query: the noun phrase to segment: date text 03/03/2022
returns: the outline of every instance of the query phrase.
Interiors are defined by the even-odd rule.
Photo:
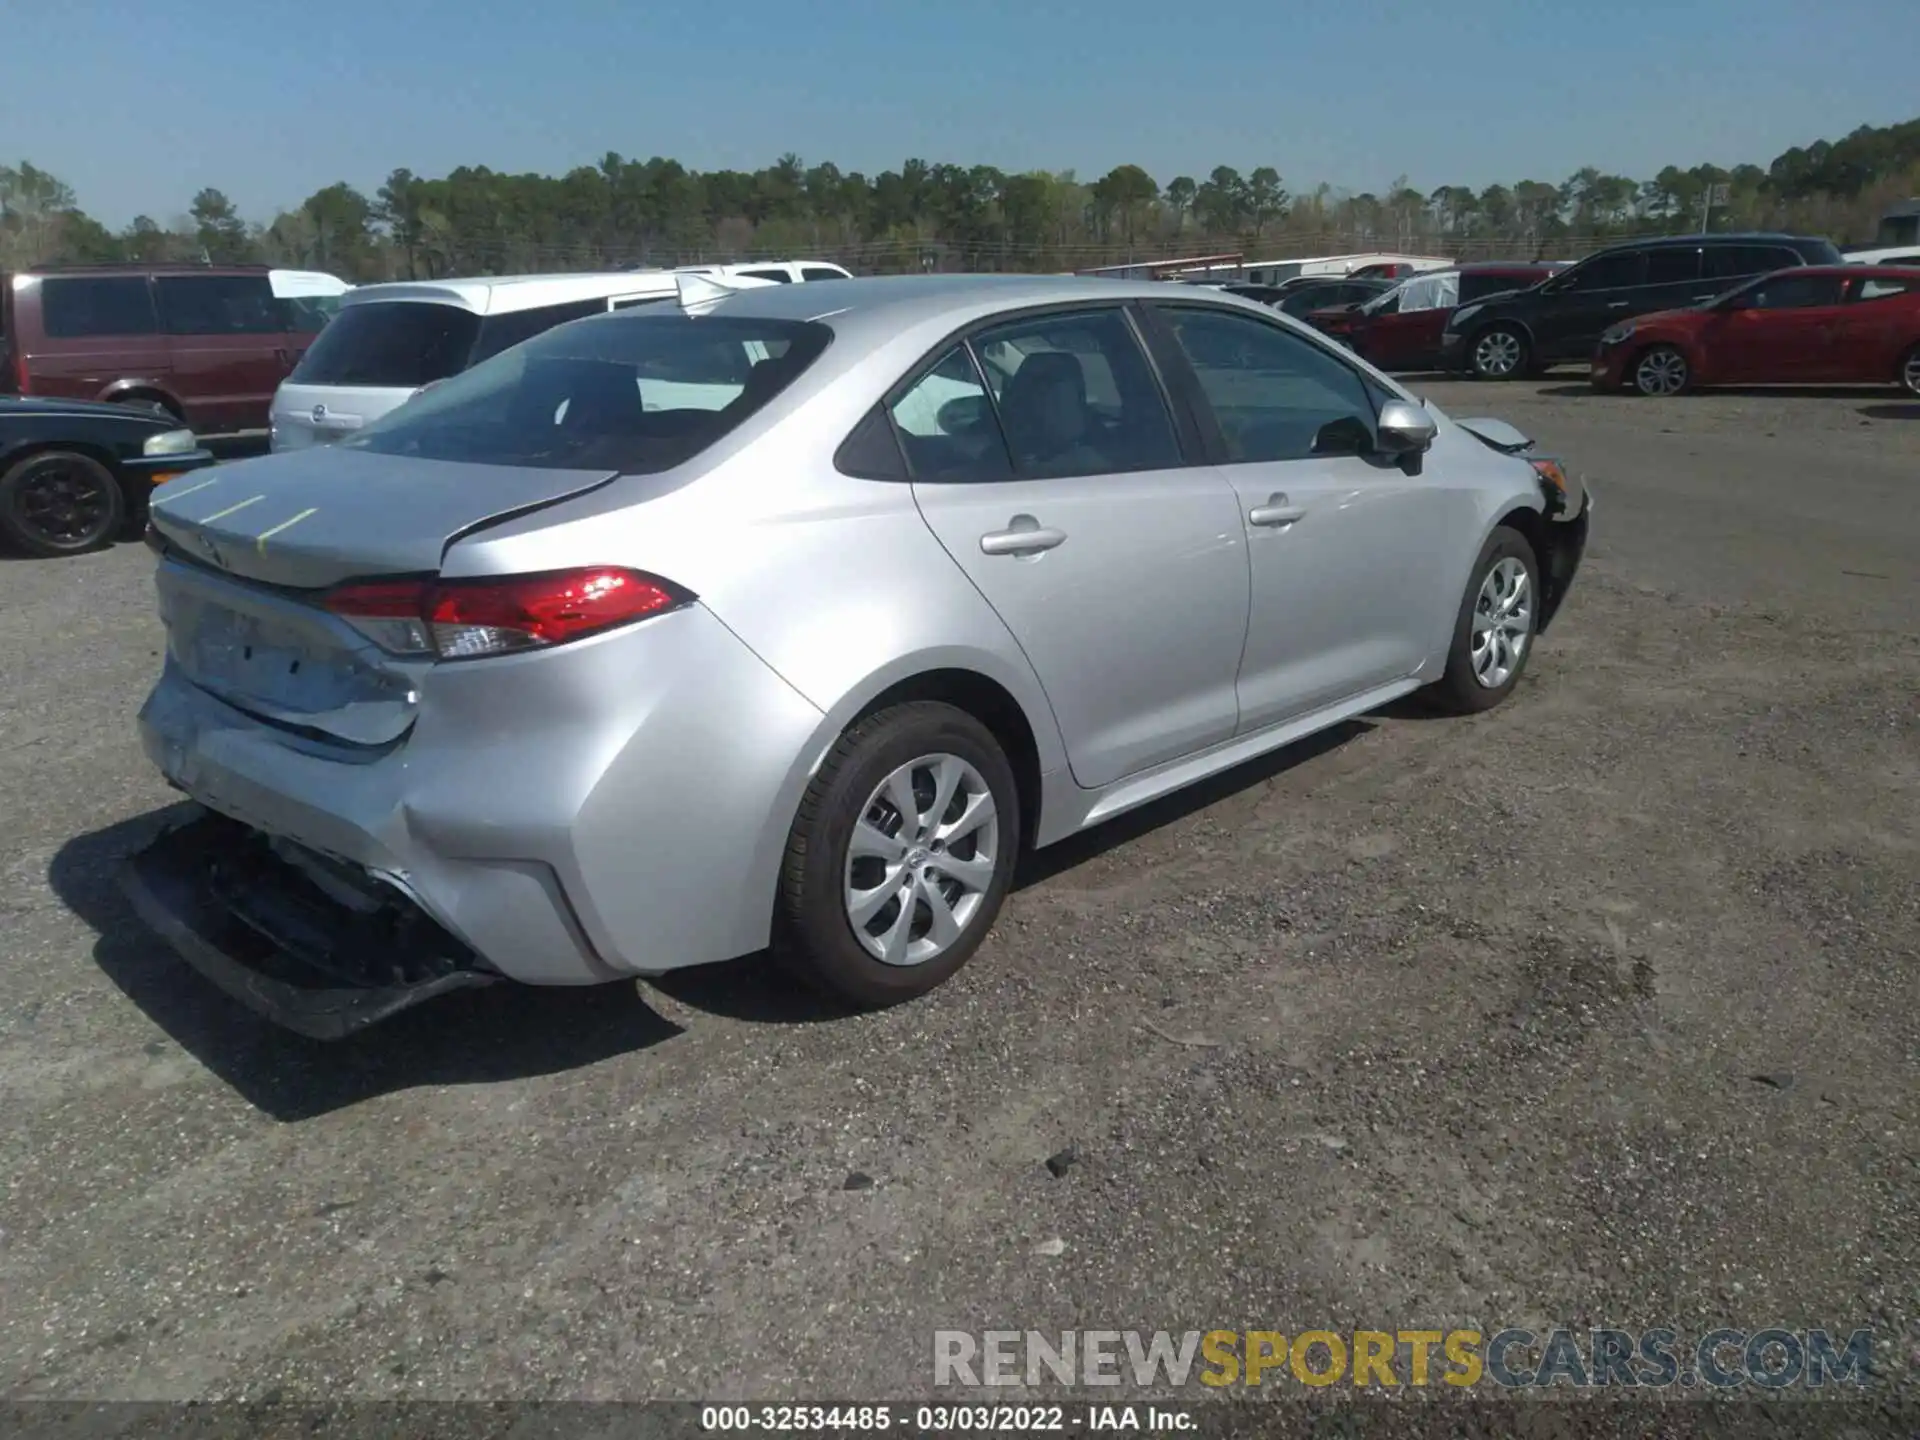
[[[1192,1432],[1199,1428],[1191,1410],[1157,1405],[1093,1405],[879,1404],[823,1406],[787,1405],[736,1405],[702,1406],[699,1429],[709,1433],[876,1432],[899,1430],[910,1434],[1141,1431],[1171,1433]]]

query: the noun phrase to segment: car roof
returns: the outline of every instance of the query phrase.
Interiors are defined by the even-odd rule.
[[[821,320],[858,347],[876,345],[904,331],[941,323],[955,330],[1006,311],[1037,307],[1108,304],[1139,300],[1230,307],[1273,318],[1275,311],[1252,300],[1205,288],[1154,281],[1075,276],[984,274],[920,274],[840,280],[828,285],[767,285],[738,291],[713,307],[716,315],[800,322]],[[653,306],[632,312],[635,318],[659,313]]]
[[[510,313],[544,306],[630,295],[671,294],[678,283],[670,271],[629,271],[458,278],[429,281],[386,282],[357,287],[343,296],[343,307],[385,302],[411,302],[450,305],[484,315]]]

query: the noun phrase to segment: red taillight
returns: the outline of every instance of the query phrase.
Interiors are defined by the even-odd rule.
[[[689,603],[695,597],[671,583],[640,572],[612,567],[589,568],[478,580],[371,582],[340,587],[326,598],[325,605],[391,653],[452,659],[475,658],[549,647],[656,615]]]

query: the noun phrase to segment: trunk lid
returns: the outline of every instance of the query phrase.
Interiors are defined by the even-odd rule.
[[[277,587],[313,590],[352,579],[437,573],[446,550],[456,539],[488,523],[517,516],[601,487],[615,477],[614,471],[559,470],[405,458],[327,447],[237,462],[156,492],[149,513],[156,531],[193,561],[239,577]]]
[[[398,741],[413,724],[419,684],[429,662],[395,659],[317,603],[320,590],[348,580],[437,573],[449,544],[489,522],[516,517],[605,485],[615,474],[401,459],[329,447],[237,463],[162,489],[153,498],[150,521],[169,551],[156,576],[170,662],[192,683],[261,721],[307,738],[359,747],[383,747]]]

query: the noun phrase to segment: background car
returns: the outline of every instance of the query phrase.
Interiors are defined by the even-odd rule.
[[[264,428],[273,391],[290,374],[313,338],[313,325],[276,296],[267,266],[171,265],[62,267],[20,272],[0,279],[0,330],[8,355],[0,385],[20,395],[109,401],[156,410],[208,434]]]
[[[337,445],[240,463],[207,490],[159,500],[151,518],[169,646],[140,721],[148,756],[207,813],[137,856],[127,882],[138,910],[217,983],[282,1022],[335,1034],[445,989],[500,980],[577,985],[721,960],[766,947],[845,1002],[882,1006],[928,992],[965,963],[991,927],[1023,849],[1048,844],[1415,690],[1456,711],[1487,710],[1509,696],[1580,563],[1588,523],[1584,491],[1507,426],[1450,420],[1295,323],[1249,302],[1161,284],[1031,277],[919,276],[845,282],[827,312],[798,285],[739,291],[682,275],[679,301],[557,326],[438,386]]]
[[[179,427],[172,417],[128,406],[69,400],[0,398],[0,539],[32,556],[51,557],[89,550],[144,522],[153,487],[214,462],[191,431]]]
[[[1898,384],[1920,397],[1920,268],[1850,265],[1787,269],[1743,284],[1702,306],[1653,314],[1618,323],[1601,335],[1590,369],[1592,384],[1603,391],[1630,387],[1648,396],[1668,396],[1702,385],[1804,383]]]
[[[371,423],[418,392],[558,324],[615,309],[670,300],[676,293],[675,272],[657,270],[385,283],[359,287],[342,297],[339,311],[274,396],[270,416],[270,449],[284,451],[330,443]]]
[[[1460,306],[1447,318],[1440,343],[1443,368],[1467,371],[1481,379],[1514,379],[1564,361],[1588,362],[1600,334],[1619,320],[1710,300],[1737,281],[1787,267],[1841,264],[1841,255],[1830,240],[1781,234],[1725,234],[1658,237],[1607,247],[1527,290]]]
[[[1389,278],[1334,280],[1300,286],[1285,294],[1274,307],[1297,319],[1306,319],[1317,311],[1331,311],[1359,306],[1393,290],[1396,282]]]
[[[1339,339],[1374,364],[1389,370],[1433,369],[1440,363],[1442,330],[1455,307],[1526,288],[1552,276],[1558,267],[1548,264],[1489,262],[1420,274],[1389,287],[1386,292],[1358,305],[1345,305],[1311,312],[1304,317],[1317,328]]]

